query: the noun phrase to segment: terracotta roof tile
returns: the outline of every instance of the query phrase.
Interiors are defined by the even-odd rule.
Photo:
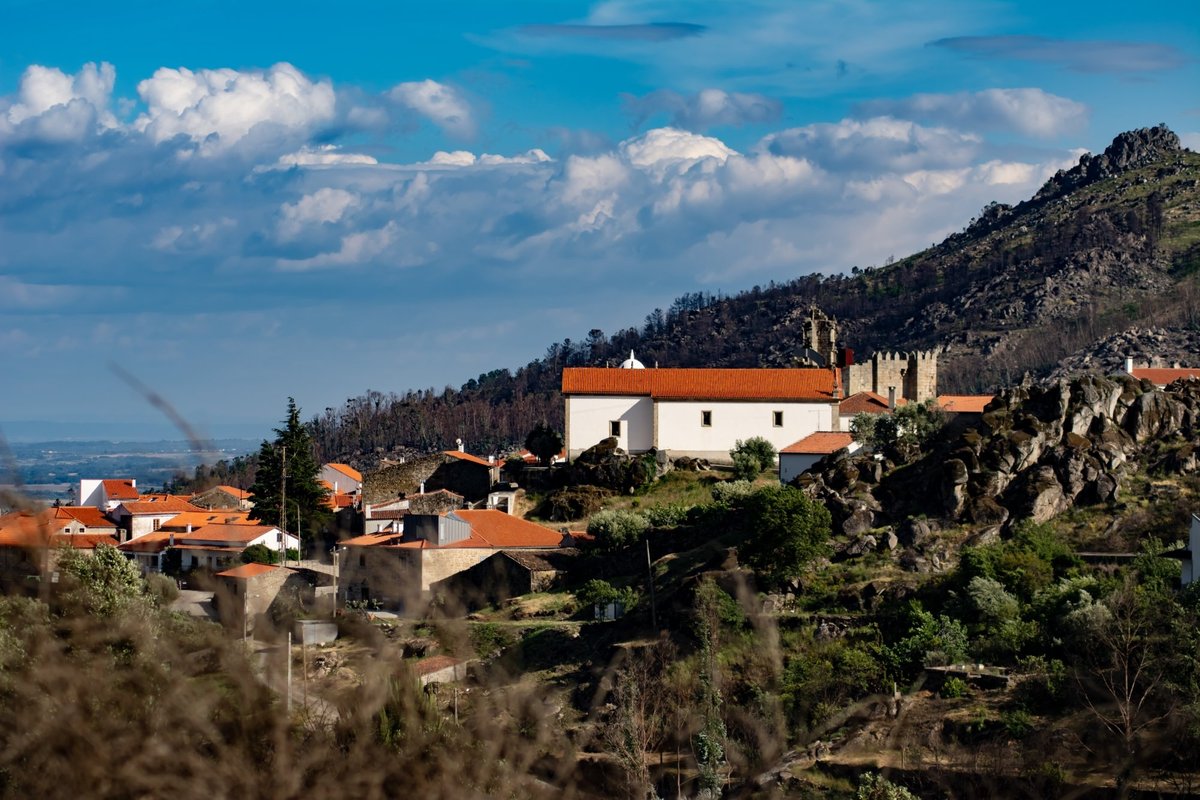
[[[130,514],[182,513],[187,512],[204,512],[205,510],[193,505],[186,500],[174,497],[169,497],[164,499],[147,501],[136,500],[124,502],[120,505]]]
[[[937,400],[939,406],[943,411],[955,413],[982,413],[989,402],[993,399],[995,395],[938,395]]]
[[[235,487],[227,485],[220,485],[215,488],[240,500],[250,500],[250,494],[248,491]]]
[[[16,512],[0,516],[0,546],[25,547],[64,546],[80,549],[92,549],[100,543],[116,545],[117,541],[112,533],[63,533],[64,529],[77,523],[73,517],[58,514],[59,509],[47,509],[35,513]]]
[[[1177,380],[1192,378],[1200,378],[1200,368],[1135,368],[1130,373],[1133,377],[1142,380],[1147,380],[1158,386],[1165,386]]]
[[[239,579],[247,579],[273,572],[280,569],[286,569],[280,566],[257,563],[247,563],[215,574],[218,577],[223,577]]]
[[[69,516],[89,528],[115,528],[116,524],[105,515],[100,509],[90,506],[62,506],[57,509],[59,518]]]
[[[187,526],[191,525],[194,530],[206,525],[220,524],[231,525],[254,525],[258,524],[249,519],[249,512],[245,511],[225,510],[202,510],[196,511],[182,512],[160,524],[160,530],[180,532],[186,532]]]
[[[494,465],[485,459],[461,451],[453,450],[448,450],[443,453],[453,458],[490,467]]]
[[[346,464],[338,463],[328,463],[324,465],[338,471],[357,482],[361,483],[363,479],[362,473]]]
[[[466,662],[446,655],[435,655],[420,660],[414,666],[415,671],[420,675],[427,675]]]
[[[495,509],[482,509],[478,510],[459,510],[451,513],[468,522],[472,530],[472,537],[466,541],[478,539],[482,541],[482,545],[500,548],[513,547],[545,547],[552,548],[560,546],[563,541],[563,535],[559,532]],[[471,546],[482,546],[478,543],[467,545],[459,541],[446,546],[454,547]]]
[[[140,495],[134,484],[133,479],[105,479],[102,482],[106,496],[109,500],[128,500],[137,499]]]
[[[338,544],[344,546],[374,546],[385,545],[398,539],[401,534],[391,533],[381,533],[377,534],[367,534],[343,540]]]
[[[861,413],[891,413],[887,398],[872,391],[861,391],[841,401],[839,405],[839,414],[843,416]],[[903,398],[897,398],[897,405],[904,405],[907,401]]]
[[[646,396],[666,400],[726,400],[829,401],[833,398],[834,371],[818,368],[796,369],[683,369],[665,368],[643,369],[589,368],[563,368],[562,393],[568,395]]]
[[[841,432],[815,432],[784,448],[779,453],[784,454],[815,454],[826,455],[849,446],[853,441],[852,434]]]

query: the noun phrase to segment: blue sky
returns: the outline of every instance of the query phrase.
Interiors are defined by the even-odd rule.
[[[949,2],[614,2],[345,3],[0,3],[0,381],[0,420],[136,422],[156,415],[108,367],[118,362],[214,435],[273,424],[291,394],[311,414],[365,391],[457,385],[484,371],[524,364],[556,340],[627,327],[686,291],[736,290],[812,272],[834,273],[917,250],[960,228],[989,200],[1015,201],[1122,130],[1167,122],[1192,148],[1200,148],[1200,13],[1194,4]]]

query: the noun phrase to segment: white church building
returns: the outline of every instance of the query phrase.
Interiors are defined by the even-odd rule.
[[[563,368],[562,391],[565,398],[566,448],[571,459],[608,437],[616,437],[620,447],[630,453],[665,450],[670,457],[691,456],[726,462],[737,441],[761,435],[779,450],[815,432],[838,430],[840,387],[835,369],[821,368],[769,369],[714,369],[646,368],[631,355],[619,368]]]

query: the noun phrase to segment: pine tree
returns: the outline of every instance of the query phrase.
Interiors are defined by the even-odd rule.
[[[300,419],[300,411],[293,398],[289,398],[287,416],[282,428],[275,428],[275,442],[263,441],[260,448],[255,483],[248,489],[254,504],[250,517],[265,524],[280,526],[289,532],[299,533],[303,542],[308,543],[330,523],[330,512],[326,504],[328,491],[318,479],[320,466],[316,461],[311,433]],[[281,490],[284,499],[281,507]]]

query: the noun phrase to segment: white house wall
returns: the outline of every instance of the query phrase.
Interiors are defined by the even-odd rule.
[[[779,450],[816,431],[831,430],[832,407],[830,403],[683,401],[659,401],[657,411],[657,448],[669,451],[672,456],[684,455],[727,461],[736,441],[758,436],[765,438]],[[774,427],[774,414],[777,410],[783,412],[783,426]],[[711,411],[711,426],[702,426],[703,411]],[[578,401],[572,398],[572,407]]]
[[[620,447],[629,452],[643,452],[653,447],[653,401],[648,397],[617,397],[613,396],[591,397],[573,396],[569,398],[567,428],[571,459],[610,436],[610,422],[621,420],[621,435],[618,439]]]

